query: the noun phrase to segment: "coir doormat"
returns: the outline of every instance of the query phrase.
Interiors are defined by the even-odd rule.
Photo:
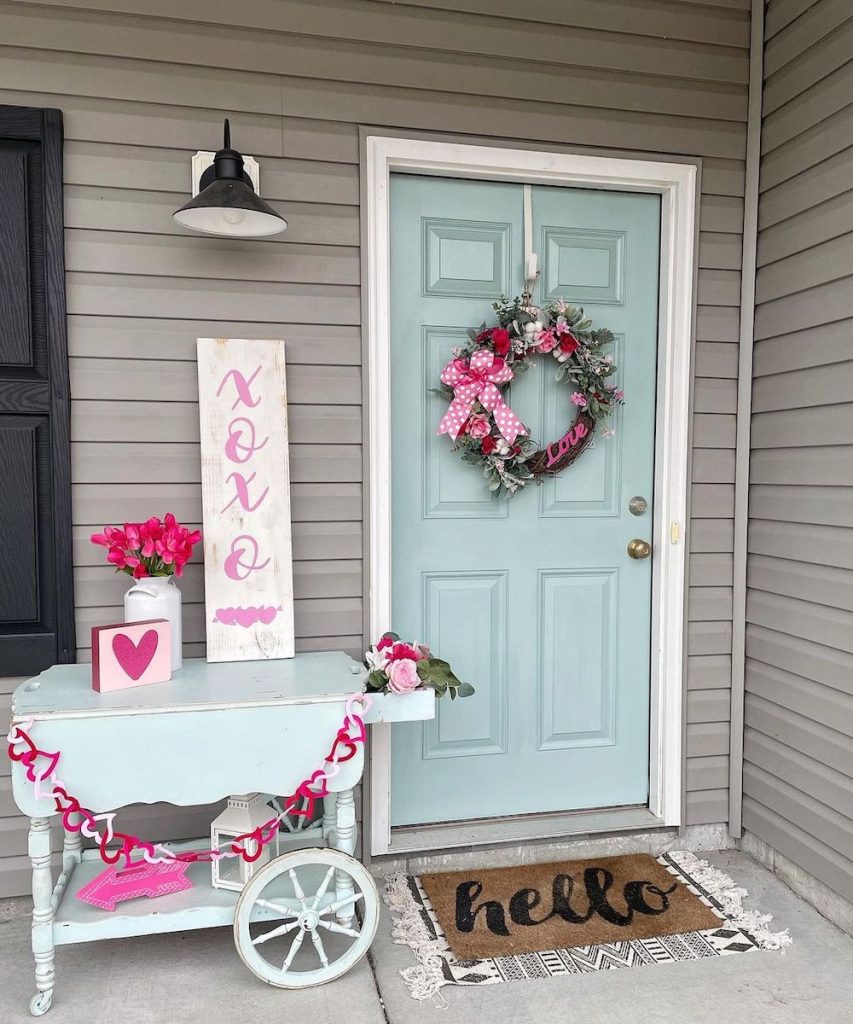
[[[410,946],[420,963],[400,972],[415,999],[430,998],[444,985],[475,985],[704,958],[765,948],[778,949],[791,941],[786,931],[774,934],[767,929],[771,916],[743,910],[742,899],[747,893],[727,876],[690,853],[671,853],[660,856],[636,855],[501,869],[475,870],[418,876],[396,875],[386,879],[385,897],[392,914],[394,940]]]
[[[504,868],[422,875],[420,881],[453,953],[460,959],[477,959],[682,933],[717,927],[721,918],[649,853],[556,863],[534,864]]]

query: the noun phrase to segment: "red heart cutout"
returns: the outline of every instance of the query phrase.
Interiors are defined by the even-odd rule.
[[[345,727],[338,730],[335,741],[326,761],[338,763],[344,763],[354,757],[357,751],[357,744],[349,735]],[[345,747],[348,752],[344,755],[338,755],[337,751],[339,746]]]
[[[122,633],[116,634],[112,640],[112,649],[118,663],[125,673],[135,681],[139,679],[148,667],[157,649],[159,642],[158,632],[154,630],[148,630],[143,635],[138,644],[134,644],[130,637]]]
[[[304,817],[309,820],[313,817],[316,800],[314,795],[309,792],[301,793],[301,787],[295,793],[286,800],[284,809],[286,814],[291,814],[298,817]],[[304,808],[300,808],[296,805],[303,796],[307,798],[307,803]]]
[[[10,739],[8,746],[8,755],[12,760],[21,762],[26,766],[31,765],[34,758],[38,753],[36,746],[28,735],[18,727],[14,739]],[[19,752],[15,750],[15,746],[22,740],[29,748],[25,751]]]
[[[148,844],[142,844],[134,837],[117,831],[109,838],[106,829],[99,844],[101,859],[108,864],[116,864],[124,856],[125,864],[129,864],[131,851],[138,845],[143,845],[147,847],[153,856],[153,848]],[[107,840],[118,840],[122,843],[118,849],[107,849]]]
[[[322,769],[316,769],[309,778],[301,783],[297,792],[299,795],[311,798],[325,797],[329,794],[328,785],[328,777]],[[319,790],[313,789],[319,782]]]
[[[27,767],[26,777],[31,781],[35,781],[36,775],[36,771],[34,763],[36,756],[42,756],[48,758],[50,763],[48,767],[39,770],[38,774],[41,780],[48,779],[55,770],[60,758],[60,753],[56,752],[50,753],[42,751],[37,751],[33,752],[27,751],[24,755],[23,762]]]

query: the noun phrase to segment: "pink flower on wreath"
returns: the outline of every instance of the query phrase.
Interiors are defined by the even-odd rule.
[[[375,646],[377,651],[382,651],[393,646],[395,639],[391,634],[384,634]]]
[[[472,437],[476,439],[481,439],[490,433],[490,424],[487,418],[481,414],[474,414],[468,418],[466,426],[466,432]]]
[[[409,693],[418,687],[420,680],[417,674],[415,660],[404,658],[389,663],[386,670],[389,680],[389,689],[395,693]]]
[[[575,391],[570,397],[571,404],[581,408],[586,408],[588,404],[586,397],[580,392]]]
[[[624,401],[624,391],[621,389],[614,389],[613,396],[616,401]]]
[[[547,329],[539,332],[536,336],[536,344],[533,346],[535,351],[544,354],[552,351],[556,346],[558,341],[552,329]]]

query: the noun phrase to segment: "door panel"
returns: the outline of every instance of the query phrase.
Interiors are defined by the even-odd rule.
[[[392,821],[395,825],[647,802],[651,565],[629,560],[625,547],[634,536],[651,539],[660,207],[658,196],[539,186],[532,188],[534,244],[540,255],[543,294],[581,303],[598,324],[615,331],[614,353],[628,401],[614,418],[615,438],[601,439],[560,477],[530,486],[511,500],[491,496],[479,471],[450,452],[449,440],[435,434],[446,405],[432,390],[455,345],[466,343],[466,329],[495,321],[491,301],[521,291],[523,256],[523,185],[395,175],[391,187],[392,628],[407,638],[424,640],[478,690],[472,699],[440,702],[435,722],[397,724],[392,731]],[[572,419],[567,386],[555,384],[553,358],[537,357],[529,372],[513,381],[507,400],[541,444],[559,438]],[[636,493],[648,499],[649,509],[641,519],[628,514],[627,502]]]
[[[596,745],[613,745],[615,741],[615,655],[614,646],[617,584],[615,570],[596,572],[585,571],[545,570],[539,573],[539,602],[537,618],[539,623],[538,705],[540,710],[539,750]],[[565,624],[570,622],[578,635],[587,638],[584,648],[584,672],[576,672],[565,651]]]

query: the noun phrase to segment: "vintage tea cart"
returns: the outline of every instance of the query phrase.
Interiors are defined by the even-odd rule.
[[[183,806],[209,804],[236,793],[290,794],[321,763],[346,714],[348,697],[363,688],[365,669],[341,652],[322,652],[271,662],[212,664],[191,658],[170,682],[100,694],[92,691],[89,665],[55,666],[15,689],[11,724],[27,728],[42,750],[61,751],[61,776],[82,806],[98,814],[136,803],[163,802]],[[105,869],[97,849],[84,849],[79,832],[65,831],[60,874],[53,884],[50,823],[57,820],[55,803],[46,794],[38,798],[22,762],[12,762],[12,791],[19,809],[30,818],[29,853],[32,865],[33,917],[32,936],[37,992],[29,1007],[34,1016],[47,1012],[54,996],[54,947],[64,944],[232,925],[238,953],[249,969],[266,983],[287,989],[323,984],[344,974],[364,956],[378,928],[379,904],[376,886],[368,870],[356,859],[356,820],[353,791],[363,773],[365,745],[361,744],[328,780],[321,819],[301,827],[299,818],[287,820],[275,843],[287,849],[255,872],[240,892],[212,887],[210,862],[192,863],[185,873],[193,887],[153,899],[135,898],[106,911],[79,900],[75,895]],[[365,723],[425,719],[435,715],[432,690],[403,695],[372,695]],[[177,853],[208,847],[208,839],[165,844]]]

